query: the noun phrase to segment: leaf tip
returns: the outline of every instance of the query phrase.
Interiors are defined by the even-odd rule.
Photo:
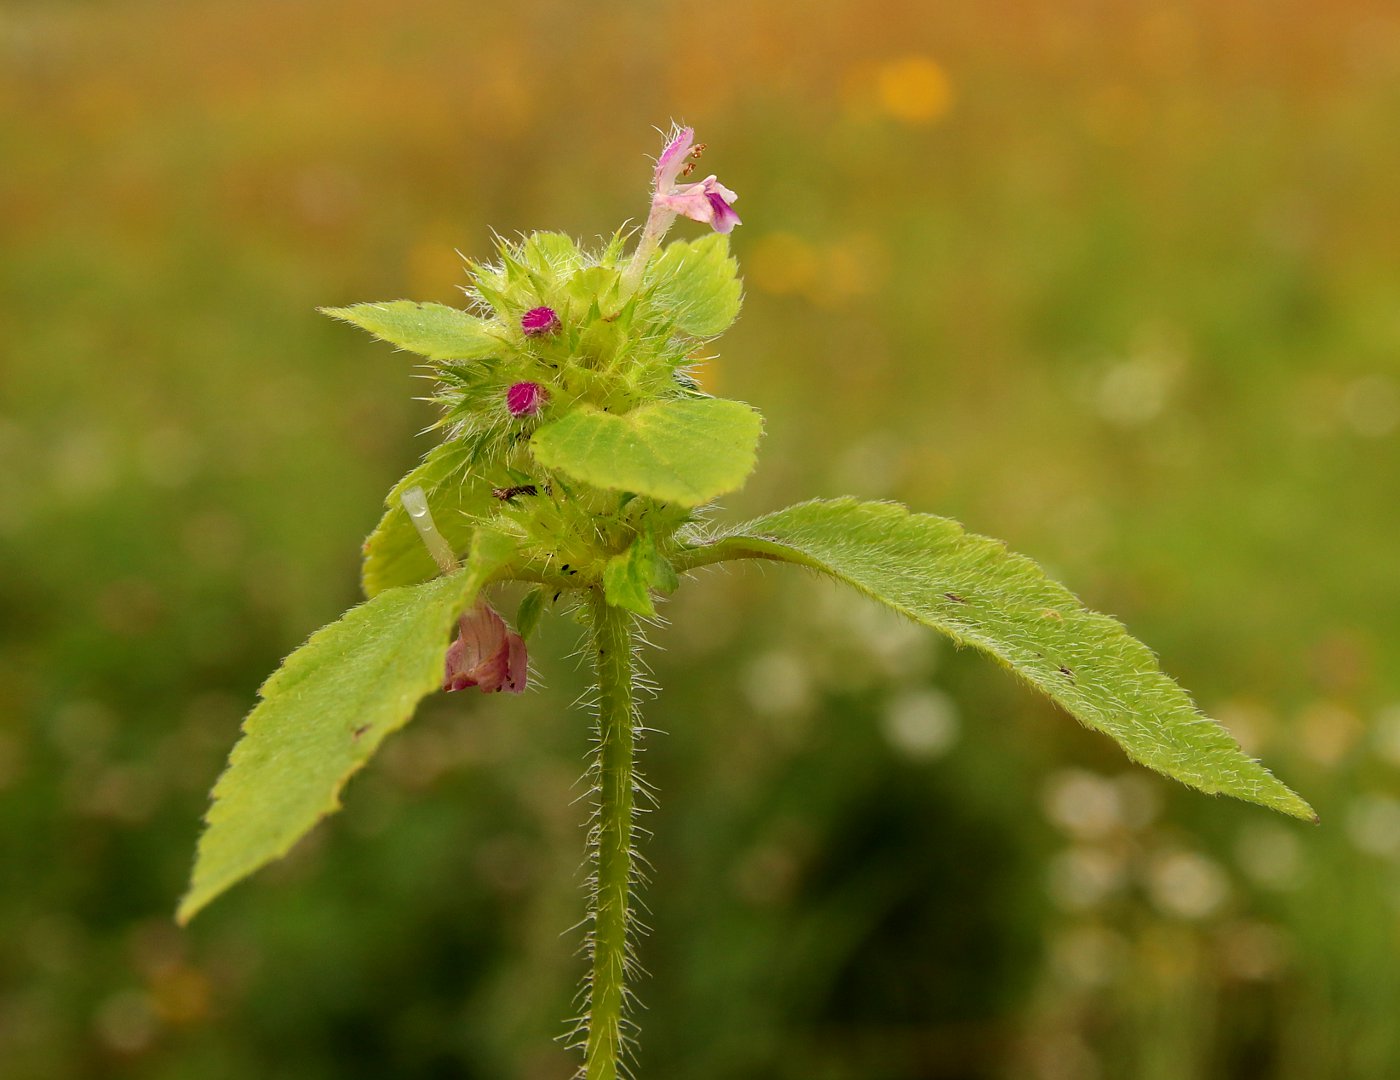
[[[191,921],[208,903],[211,898],[192,886],[189,891],[181,898],[174,915],[174,920],[177,926],[184,928],[188,926]]]
[[[1264,805],[1299,820],[1315,825],[1320,823],[1319,816],[1309,803],[1290,788],[1283,786],[1282,797],[1268,801]]]

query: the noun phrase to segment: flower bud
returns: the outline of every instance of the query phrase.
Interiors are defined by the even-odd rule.
[[[527,311],[521,318],[521,328],[525,335],[531,337],[540,336],[554,333],[560,328],[561,322],[555,310],[546,306],[540,306]]]
[[[537,383],[525,381],[516,383],[509,387],[506,394],[507,407],[512,416],[516,417],[536,415],[549,396],[544,387]]]

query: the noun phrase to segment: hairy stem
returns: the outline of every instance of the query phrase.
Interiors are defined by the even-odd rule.
[[[624,298],[630,297],[640,284],[645,268],[676,217],[676,213],[658,206],[654,201],[636,249],[624,273],[622,281],[622,294]]]
[[[626,1007],[631,889],[634,875],[632,842],[636,780],[634,762],[636,744],[631,614],[607,604],[600,588],[590,596],[593,658],[598,684],[596,768],[597,804],[591,839],[594,867],[591,944],[592,965],[583,1076],[588,1080],[616,1080],[622,1069],[624,1011]]]

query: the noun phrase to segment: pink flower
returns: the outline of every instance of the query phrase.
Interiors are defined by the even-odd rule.
[[[728,233],[742,221],[732,207],[738,195],[723,185],[712,174],[697,183],[677,185],[676,181],[692,169],[704,146],[694,146],[694,130],[688,127],[677,130],[657,161],[654,177],[653,212],[658,210],[685,216],[710,225],[719,233]]]
[[[718,232],[727,234],[737,225],[743,223],[731,205],[738,196],[718,182],[716,176],[712,175],[700,182],[676,187],[668,194],[657,194],[655,203],[671,211],[710,225]]]
[[[536,415],[549,396],[545,388],[537,383],[525,381],[513,384],[508,388],[506,396],[507,408],[513,417]]]
[[[523,692],[527,678],[527,655],[525,643],[519,635],[508,629],[499,615],[486,602],[478,600],[473,609],[459,617],[459,634],[448,648],[445,659],[444,691],[457,691],[476,686],[484,693],[498,692],[503,689],[515,693]]]
[[[522,331],[528,336],[538,336],[555,333],[560,327],[561,322],[555,310],[547,306],[540,306],[527,311],[521,318]]]

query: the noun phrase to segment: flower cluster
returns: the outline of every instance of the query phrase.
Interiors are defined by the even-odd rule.
[[[629,269],[633,288],[676,217],[684,216],[714,228],[715,233],[731,233],[740,219],[733,206],[738,197],[712,175],[695,182],[681,182],[691,173],[705,146],[695,143],[693,127],[674,127],[652,173],[651,210]],[[485,600],[480,600],[458,620],[458,631],[445,656],[442,689],[455,692],[474,686],[484,693],[524,691],[529,668],[524,641]],[[517,318],[527,357],[554,357],[567,327],[571,336],[586,330],[577,322],[581,314],[567,298],[535,283],[532,299],[535,304]],[[549,385],[527,366],[505,385],[504,404],[513,421],[535,419],[555,397],[557,403],[570,401],[569,383],[551,375]],[[442,574],[458,570],[454,545],[437,529],[422,489],[409,489],[402,502]],[[513,266],[525,266],[534,283],[551,281],[561,265],[559,250],[540,246],[542,241],[530,240],[511,256]],[[518,494],[539,492],[535,484],[512,482],[512,486],[490,487],[497,499],[509,501]],[[505,277],[482,291],[494,298],[511,291],[510,270],[501,270]],[[469,380],[480,376],[469,369],[452,375]],[[499,381],[492,394],[501,394]],[[618,318],[614,313],[602,322]]]

